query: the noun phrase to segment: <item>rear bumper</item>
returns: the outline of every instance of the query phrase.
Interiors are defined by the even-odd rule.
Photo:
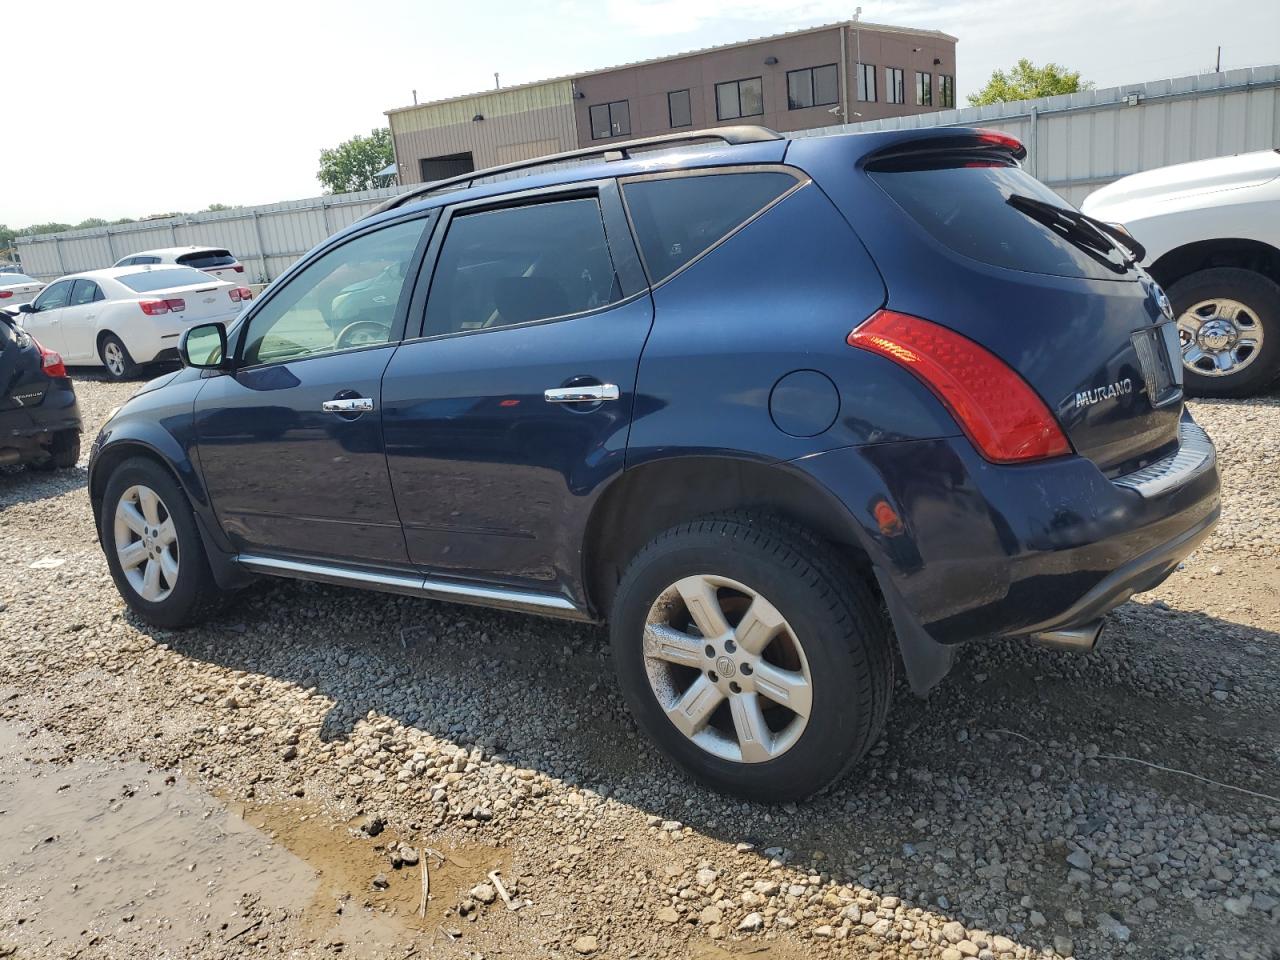
[[[68,430],[81,431],[82,423],[73,386],[70,378],[56,378],[50,384],[39,405],[0,410],[0,459],[14,462],[13,453],[17,452],[19,461],[43,454],[53,434]]]
[[[887,580],[900,597],[900,607],[935,643],[950,644],[992,636],[1022,636],[1088,624],[1136,593],[1155,587],[1208,535],[1220,513],[1219,480],[1211,443],[1204,437],[1209,456],[1182,462],[1173,483],[1158,469],[1139,470],[1142,489],[1106,478],[1089,459],[1072,457],[1021,466],[996,466],[981,459],[963,437],[837,450],[797,462],[841,499],[860,526],[882,580]],[[881,500],[888,504],[901,522],[882,526],[876,512]],[[1183,430],[1204,436],[1186,414]]]

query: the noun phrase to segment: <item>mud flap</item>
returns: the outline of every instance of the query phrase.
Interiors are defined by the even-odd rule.
[[[876,565],[874,571],[878,585],[887,607],[897,639],[908,681],[914,694],[922,698],[950,672],[956,656],[956,645],[942,644],[933,639],[924,629],[909,610],[891,579]]]

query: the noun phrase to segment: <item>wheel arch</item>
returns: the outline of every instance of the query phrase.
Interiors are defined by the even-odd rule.
[[[1261,241],[1247,238],[1215,238],[1190,242],[1167,251],[1151,264],[1147,271],[1165,288],[1181,279],[1202,270],[1223,267],[1231,267],[1252,270],[1280,285],[1280,249]]]

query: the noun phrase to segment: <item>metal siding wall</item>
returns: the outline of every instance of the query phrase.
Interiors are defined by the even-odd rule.
[[[1125,175],[1172,164],[1273,148],[1280,145],[1280,66],[1272,65],[1214,74],[1199,75],[1048,98],[798,131],[790,136],[825,136],[839,133],[965,125],[997,129],[1018,136],[1028,146],[1027,168],[1075,205],[1098,187]],[[1124,97],[1138,93],[1141,102],[1129,107]],[[1034,136],[1031,113],[1035,111]]]
[[[306,251],[370,211],[379,203],[403,190],[396,187],[358,193],[320,197],[215,213],[196,214],[186,218],[143,222],[82,231],[17,238],[16,244],[25,271],[40,279],[49,280],[68,273],[107,267],[122,257],[141,250],[190,245],[227,247],[246,265],[246,281],[274,279]]]

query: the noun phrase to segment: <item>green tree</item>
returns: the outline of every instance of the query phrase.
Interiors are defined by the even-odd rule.
[[[212,203],[207,207],[205,212],[221,212],[235,209],[233,206],[220,203]]]
[[[33,225],[21,229],[17,231],[19,235],[35,235],[62,232],[73,229],[72,224],[53,222]]]
[[[975,106],[1030,99],[1077,92],[1090,89],[1095,85],[1089,81],[1082,81],[1078,71],[1070,71],[1060,65],[1050,62],[1039,68],[1026,58],[1021,58],[1009,71],[995,70],[985,87],[977,93],[968,95],[969,104]]]
[[[103,218],[88,218],[75,225],[74,229],[85,229],[103,227],[107,226],[109,222],[104,219]]]
[[[374,129],[368,137],[357,135],[333,148],[321,150],[317,178],[329,193],[340,193],[367,190],[379,186],[374,175],[394,161],[389,128]]]

